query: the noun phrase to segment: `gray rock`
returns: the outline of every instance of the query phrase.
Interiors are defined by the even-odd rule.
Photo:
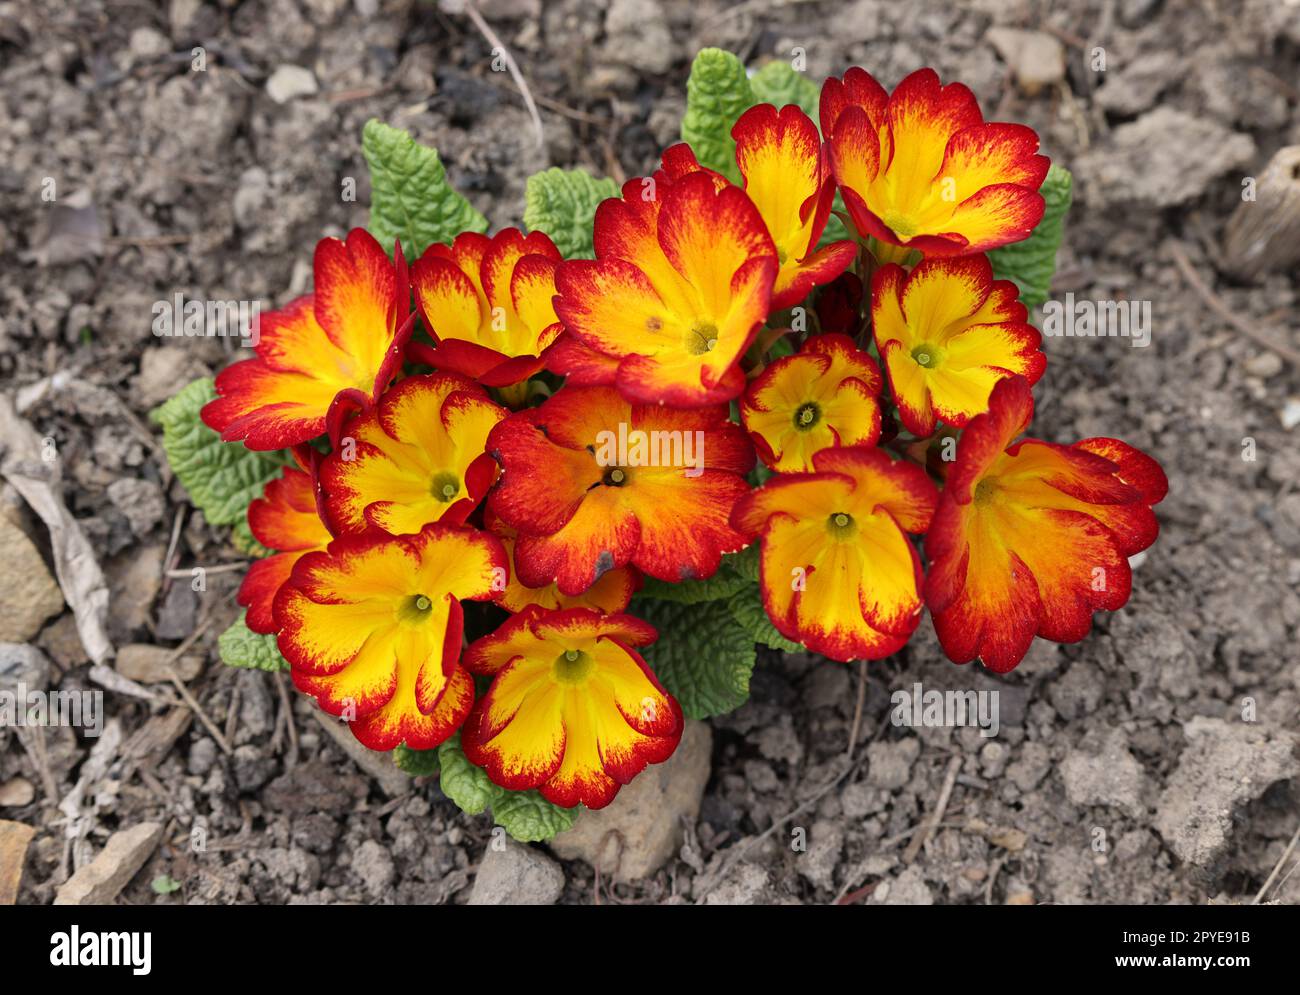
[[[606,38],[603,52],[605,61],[614,65],[629,66],[644,73],[661,74],[670,70],[674,59],[674,46],[662,6],[657,0],[612,0],[605,19]]]
[[[46,620],[62,611],[64,604],[62,593],[36,547],[23,530],[5,515],[0,514],[0,549],[5,550],[6,564],[3,596],[0,596],[0,642],[24,643],[36,635]]]
[[[494,835],[480,863],[468,901],[469,905],[553,905],[562,894],[565,882],[564,874],[558,863],[539,850],[513,840],[502,832]]]
[[[162,837],[163,827],[157,823],[141,823],[113,834],[98,855],[89,863],[79,868],[59,889],[53,901],[53,905],[103,905],[112,903],[153,853]]]
[[[768,872],[757,864],[742,862],[728,874],[727,879],[720,883],[704,896],[701,905],[757,905],[770,903],[771,897],[771,882]]]
[[[1004,27],[993,27],[988,30],[985,37],[991,43],[1003,60],[1013,71],[1018,87],[1026,96],[1035,96],[1042,90],[1063,81],[1065,73],[1065,50],[1061,41],[1054,36],[1044,32]]]
[[[366,840],[356,850],[352,860],[352,869],[372,896],[380,896],[389,888],[395,879],[396,873],[393,860],[387,849],[375,840]]]
[[[561,859],[582,859],[620,880],[630,881],[651,875],[676,852],[682,841],[682,819],[693,822],[698,816],[702,794],[710,772],[712,733],[707,723],[687,719],[682,739],[673,756],[663,764],[651,765],[620,791],[612,803],[601,810],[583,810],[570,829],[557,835],[548,845]]]
[[[180,580],[171,585],[158,609],[155,625],[155,635],[161,639],[184,639],[193,632],[197,620],[198,606],[198,597],[188,581]]]
[[[120,636],[144,626],[150,617],[153,603],[161,586],[165,546],[159,542],[132,550],[128,553],[116,558],[105,567],[110,589],[109,621],[112,632]]]
[[[4,782],[0,784],[0,808],[7,807],[15,808],[24,806],[31,803],[35,797],[35,789],[31,782],[20,776]]]
[[[44,691],[48,684],[50,669],[49,659],[35,646],[18,643],[0,642],[0,691],[6,691],[16,695],[21,685],[29,691],[33,690]]]
[[[309,69],[290,64],[279,65],[266,82],[266,91],[271,100],[278,104],[283,104],[297,97],[313,95],[318,92],[318,84],[315,76]]]
[[[169,661],[173,651],[167,648],[148,644],[131,644],[119,648],[115,661],[115,668],[120,675],[141,683],[162,683],[171,680],[168,671]],[[183,681],[188,681],[198,676],[202,668],[202,658],[194,654],[187,654],[170,662],[170,666]]]
[[[912,736],[896,741],[882,741],[873,743],[868,746],[868,782],[872,785],[889,790],[895,790],[907,784],[911,775],[911,769],[919,754],[920,748],[919,741]]]
[[[1144,111],[1154,104],[1162,91],[1175,83],[1177,76],[1175,71],[1181,58],[1177,53],[1151,51],[1142,58],[1103,74],[1103,82],[1093,98],[1102,108],[1117,115],[1132,116]]]
[[[934,904],[933,895],[919,868],[914,866],[908,868],[892,881],[882,883],[873,893],[872,898],[873,903],[887,905],[907,905],[926,906]]]
[[[1062,676],[1048,686],[1048,698],[1060,716],[1069,720],[1079,719],[1095,711],[1102,700],[1104,689],[1102,677],[1096,666],[1085,661],[1078,661]]]
[[[159,345],[144,349],[141,358],[139,375],[133,380],[134,388],[143,407],[152,408],[165,401],[177,391],[179,385],[185,384],[206,372],[190,350],[174,345]]]
[[[843,849],[844,831],[838,822],[827,820],[817,820],[809,829],[807,852],[795,853],[798,873],[816,887],[825,890],[832,890],[834,886],[834,872]]]
[[[1109,142],[1095,147],[1076,160],[1076,173],[1080,177],[1089,206],[1098,207],[1137,203],[1159,208],[1175,206],[1198,198],[1218,178],[1253,161],[1256,147],[1250,135],[1234,132],[1210,119],[1193,115],[1162,105],[1115,129]],[[1187,155],[1188,148],[1200,149],[1200,155]]]
[[[1006,773],[1007,778],[1023,792],[1032,791],[1046,775],[1050,767],[1051,754],[1041,742],[1031,741],[1025,743],[1019,750],[1017,756],[1008,767]]]
[[[167,38],[151,27],[144,26],[134,29],[130,35],[129,44],[132,55],[140,59],[149,59],[167,52],[170,46]]]
[[[1121,729],[1114,729],[1099,743],[1093,742],[1084,748],[1070,750],[1061,765],[1061,774],[1069,802],[1081,807],[1100,805],[1124,809],[1137,819],[1146,815],[1146,806],[1143,801],[1144,778],[1141,766],[1129,751],[1126,734]]]
[[[1184,862],[1204,867],[1215,861],[1227,847],[1235,810],[1262,795],[1274,783],[1300,776],[1300,762],[1296,758],[1297,734],[1283,730],[1270,730],[1254,725],[1198,716],[1185,723],[1184,730],[1188,743],[1159,800],[1154,826],[1173,851]]]

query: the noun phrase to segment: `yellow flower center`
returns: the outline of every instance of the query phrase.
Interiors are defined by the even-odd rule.
[[[917,227],[915,223],[910,217],[899,212],[886,212],[882,219],[885,225],[896,234],[904,238],[909,238],[916,233]]]
[[[820,408],[816,403],[811,401],[803,404],[797,408],[793,418],[794,428],[803,431],[809,430],[817,424],[821,416]]]
[[[430,598],[423,594],[415,594],[405,599],[398,608],[398,616],[400,620],[409,624],[419,624],[427,620],[431,612],[432,602]]]
[[[430,488],[432,496],[442,503],[452,502],[460,491],[460,481],[454,474],[445,471],[437,474],[433,477]]]
[[[607,469],[602,476],[602,483],[608,486],[619,487],[623,486],[628,482],[629,476],[627,470],[622,467],[615,466]]]
[[[922,343],[912,350],[911,355],[918,365],[928,369],[938,368],[944,357],[944,351],[938,346],[928,343]]]
[[[996,478],[992,477],[985,477],[976,484],[973,494],[973,499],[976,504],[986,504],[994,498],[999,488]]]
[[[582,683],[589,677],[595,667],[595,662],[590,655],[582,651],[570,649],[562,653],[556,658],[553,668],[553,676],[556,681],[563,684],[574,685]]]
[[[851,540],[857,535],[857,525],[852,515],[842,512],[830,514],[827,520],[827,530],[833,540],[842,542]]]
[[[702,355],[714,349],[718,342],[718,331],[716,325],[700,319],[693,325],[687,334],[684,345],[688,352],[693,355]]]

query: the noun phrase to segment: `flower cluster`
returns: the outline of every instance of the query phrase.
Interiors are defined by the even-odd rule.
[[[921,69],[889,93],[862,69],[825,81],[818,124],[797,107],[754,106],[733,127],[739,185],[701,163],[685,143],[668,149],[654,174],[632,180],[595,211],[592,259],[565,259],[542,232],[464,233],[407,264],[360,230],[316,247],[314,293],[263,319],[256,356],[222,372],[203,419],[224,437],[258,450],[291,449],[298,460],[248,509],[252,535],[274,553],[253,565],[238,595],[252,631],[275,634],[295,683],[375,750],[434,747],[458,730],[466,757],[504,789],[535,789],[556,805],[602,807],[641,769],[672,754],[683,732],[683,709],[637,651],[657,639],[632,600],[643,584],[708,580],[729,556],[757,542],[763,607],[778,633],[836,661],[882,659],[907,643],[928,607],[940,644],[953,661],[1010,671],[1036,637],[1065,642],[1083,639],[1097,610],[1121,608],[1130,594],[1129,557],[1153,543],[1166,479],[1154,460],[1117,439],[1090,438],[1066,446],[1023,437],[1046,360],[1015,283],[996,279],[986,251],[1026,238],[1042,216],[1046,160],[1031,129],[985,121],[969,89]],[[466,640],[466,602],[487,602],[496,627]],[[827,238],[837,195],[843,202],[841,239]]]

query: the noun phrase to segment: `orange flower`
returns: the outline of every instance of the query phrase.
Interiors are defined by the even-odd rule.
[[[779,111],[771,104],[760,104],[743,113],[731,131],[736,143],[736,157],[746,193],[755,204],[774,243],[779,264],[770,306],[773,311],[789,308],[803,301],[814,287],[832,281],[852,264],[858,248],[854,242],[844,239],[818,250],[817,245],[829,219],[835,188],[816,125],[799,107],[790,104]],[[656,176],[674,181],[695,172],[707,172],[720,190],[729,183],[720,175],[699,165],[691,148],[683,143],[670,148],[663,155],[663,170]]]
[[[517,412],[494,429],[487,446],[503,467],[502,479],[489,498],[488,508],[521,534],[514,549],[518,577],[526,586],[544,587],[556,582],[560,592],[573,597],[582,593],[609,571],[629,564],[666,581],[709,577],[718,569],[722,554],[742,549],[746,540],[728,525],[729,509],[748,488],[743,476],[754,465],[753,449],[741,427],[729,421],[727,406],[678,410],[657,405],[631,405],[610,387],[565,387],[538,408]]]
[[[273,617],[273,604],[276,593],[289,577],[294,565],[305,554],[323,549],[333,538],[318,515],[315,493],[311,475],[303,470],[286,467],[281,477],[266,483],[263,497],[250,502],[247,514],[250,531],[259,543],[278,552],[254,562],[244,577],[236,601],[247,608],[245,623],[252,631],[265,634],[275,632],[277,627]]]
[[[367,408],[397,373],[408,332],[409,292],[399,245],[395,267],[376,240],[362,229],[354,229],[344,241],[328,237],[317,244],[314,261],[315,292],[261,318],[255,358],[235,363],[216,376],[215,387],[219,396],[202,409],[202,420],[226,440],[242,440],[250,450],[277,450],[309,440],[327,431],[327,417],[336,422],[346,408]]]
[[[917,465],[893,462],[880,450],[861,447],[826,449],[813,456],[813,473],[778,474],[738,503],[732,515],[733,526],[748,535],[761,535],[761,588],[767,615],[781,634],[837,661],[884,658],[904,646],[918,624],[921,610],[919,557],[905,533],[921,533],[929,526],[937,498],[935,486]]]
[[[1038,153],[1038,136],[1022,125],[984,122],[973,93],[961,83],[942,86],[935,71],[923,68],[906,77],[890,95],[865,71],[853,67],[841,79],[827,79],[821,92],[820,115],[822,130],[829,143],[833,173],[859,235],[920,250],[926,255],[965,255],[1025,239],[1041,219],[1045,204],[1038,192],[1050,162]]]
[[[1015,375],[1024,376],[1030,384],[1037,382],[1046,366],[1039,332],[1027,322],[1027,308],[1018,301],[1018,289],[1013,282],[993,279],[992,266],[984,255],[961,258],[923,259],[909,274],[897,265],[886,265],[875,272],[872,283],[872,330],[905,428],[919,438],[933,434],[937,418],[957,428],[987,409],[989,393],[1000,379]]]
[[[1066,447],[1028,438],[1011,445],[1032,418],[1033,404],[1028,384],[1019,377],[1000,381],[991,394],[989,411],[971,420],[963,435],[925,546],[931,565],[924,590],[941,644],[953,662],[965,663],[978,656],[991,671],[1008,672],[1022,659],[1035,635],[1058,642],[1077,642],[1089,632],[1094,610],[1117,610],[1127,602],[1131,587],[1129,557],[1153,544],[1159,528],[1151,507],[1167,493],[1166,477],[1155,460],[1119,440],[1093,437]]]
[[[594,226],[595,260],[566,260],[557,268],[555,308],[565,327],[589,349],[618,361],[614,381],[621,393],[632,402],[697,407],[728,401],[743,391],[745,377],[737,365],[768,313],[772,288],[779,266],[773,242],[754,203],[736,186],[717,188],[709,175],[699,172],[679,179],[631,180],[624,186],[622,199],[606,199],[596,211]]]
[[[314,697],[326,713],[347,718],[354,736],[372,750],[390,750],[402,743],[413,749],[431,749],[456,731],[468,715],[474,699],[474,681],[459,662],[463,633],[462,599],[491,599],[504,585],[507,558],[498,540],[487,533],[437,522],[415,536],[389,537],[379,533],[335,539],[325,552],[310,552],[300,559],[276,597],[274,609],[280,652],[291,665],[295,686]]]
[[[407,358],[444,370],[460,373],[488,386],[504,387],[525,381],[542,368],[542,354],[561,332],[552,301],[555,291],[554,273],[562,255],[543,232],[524,233],[509,227],[490,238],[470,231],[457,236],[451,246],[432,244],[412,268],[412,283],[419,312],[437,347],[411,342]]]
[[[776,360],[751,382],[741,402],[741,417],[766,465],[780,472],[811,470],[814,453],[835,446],[875,445],[881,433],[881,413],[877,398],[883,381],[872,357],[857,349],[850,338],[836,333],[810,337],[798,354]]]
[[[485,513],[485,525],[502,543],[510,560],[510,572],[505,590],[501,593],[497,603],[510,612],[518,612],[532,604],[548,610],[582,608],[612,614],[624,611],[641,583],[638,572],[630,566],[610,570],[604,573],[586,590],[575,596],[565,595],[554,582],[540,587],[530,587],[518,579],[513,556],[519,533],[489,509]]]
[[[467,649],[464,662],[472,672],[492,678],[492,684],[465,724],[461,741],[468,760],[486,769],[493,782],[512,790],[538,789],[544,798],[566,808],[581,803],[592,809],[602,808],[648,764],[666,761],[679,743],[684,723],[681,708],[633,648],[653,641],[657,634],[650,625],[626,615],[603,615],[583,608],[552,612],[531,605]]]
[[[489,400],[481,387],[460,375],[439,373],[407,378],[386,392],[372,411],[346,426],[346,436],[324,461],[321,474],[330,524],[341,534],[357,534],[373,526],[391,534],[414,534],[433,521],[463,524],[497,477],[496,463],[484,451],[489,432],[508,412]]]

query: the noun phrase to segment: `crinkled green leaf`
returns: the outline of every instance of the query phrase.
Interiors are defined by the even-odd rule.
[[[756,578],[756,553],[751,553],[751,547],[740,553],[724,556],[718,571],[710,578],[672,583],[646,576],[643,588],[639,593],[641,597],[688,604],[692,604],[728,598]]]
[[[734,54],[715,48],[705,48],[695,57],[687,84],[687,109],[681,125],[681,136],[692,148],[700,163],[721,173],[734,182],[740,182],[740,177],[735,158],[735,143],[731,136],[731,128],[742,113],[755,103],[754,94],[743,65]]]
[[[724,557],[723,564],[745,580],[755,583],[759,581],[761,543],[756,541],[742,551]]]
[[[393,752],[394,764],[405,773],[413,777],[432,777],[440,772],[439,752],[437,748],[431,749],[413,749],[403,744],[398,745]]]
[[[417,144],[409,133],[372,119],[363,128],[362,149],[370,170],[372,191],[369,230],[391,254],[395,239],[400,239],[406,259],[411,260],[419,257],[429,245],[440,242],[448,243],[458,234],[465,231],[486,232],[489,222],[448,184],[444,168],[435,149]]]
[[[1041,306],[1049,297],[1051,280],[1056,268],[1056,256],[1062,239],[1064,220],[1072,201],[1072,174],[1062,166],[1052,164],[1040,189],[1045,202],[1045,211],[1041,220],[1026,240],[992,250],[989,255],[996,278],[1012,280],[1020,287],[1020,300],[1029,308]]]
[[[816,123],[818,119],[820,88],[804,74],[796,70],[788,62],[777,60],[768,63],[751,76],[749,80],[755,103],[770,103],[779,109],[789,104],[797,105]]]
[[[656,627],[660,636],[655,642],[641,649],[641,653],[661,682],[677,699],[688,717],[698,719],[730,712],[744,703],[749,697],[749,684],[756,656],[753,637],[733,618],[728,601],[716,600],[693,604],[639,598],[631,611]]]
[[[240,552],[253,557],[260,558],[270,555],[273,551],[262,545],[253,535],[246,516],[234,524],[231,537],[234,545]]]
[[[241,612],[232,624],[218,638],[218,651],[223,662],[232,667],[261,670],[270,672],[289,671],[289,665],[279,652],[275,635],[252,632],[246,625],[246,612]]]
[[[467,814],[474,815],[482,813],[492,802],[497,792],[502,790],[492,783],[485,770],[471,763],[465,755],[460,745],[460,734],[456,733],[437,748],[440,767],[440,786],[443,793]]]
[[[738,592],[729,599],[727,605],[733,617],[755,642],[773,649],[789,652],[799,652],[804,650],[803,646],[782,636],[772,623],[767,614],[762,602],[761,591],[756,583]]]
[[[203,423],[199,415],[201,408],[216,397],[212,379],[204,378],[191,383],[150,414],[151,419],[163,429],[163,447],[172,469],[208,522],[217,525],[231,525],[245,520],[249,502],[261,496],[265,482],[279,475],[288,458],[284,452],[261,453],[250,450],[239,442],[223,442],[218,434]]]
[[[557,834],[571,827],[579,811],[577,806],[570,809],[562,808],[545,799],[536,790],[520,791],[501,790],[492,802],[492,817],[496,823],[504,828],[511,837],[520,842],[535,842],[549,840]]]
[[[456,733],[437,748],[440,771],[440,785],[442,792],[468,815],[478,815],[490,807],[493,820],[519,842],[533,842],[546,840],[571,826],[580,809],[563,809],[546,800],[536,790],[510,791],[493,784],[485,770],[469,762],[460,745],[460,734]]]
[[[524,221],[529,230],[542,231],[550,237],[565,258],[594,258],[592,239],[595,210],[602,200],[620,195],[617,184],[610,178],[596,179],[581,169],[565,170],[553,167],[528,177]]]

